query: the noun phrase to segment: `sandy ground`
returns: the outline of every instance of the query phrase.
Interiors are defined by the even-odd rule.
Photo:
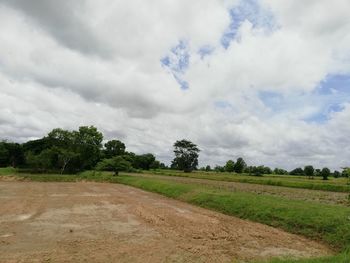
[[[335,204],[340,205],[349,206],[349,201],[348,199],[349,193],[314,190],[295,188],[266,185],[255,184],[234,182],[218,181],[213,180],[192,178],[171,176],[165,176],[149,174],[135,174],[135,176],[139,176],[157,178],[165,180],[170,180],[179,182],[184,183],[194,183],[207,186],[211,186],[216,188],[223,189],[231,191],[250,192],[256,194],[261,194],[277,196],[290,199],[297,200],[311,201],[316,202],[328,204]]]
[[[0,182],[0,262],[171,262],[243,262],[254,259],[262,259],[278,256],[309,257],[331,253],[327,246],[264,225],[242,220],[204,209],[127,186],[115,184],[91,183],[49,183],[27,182]]]

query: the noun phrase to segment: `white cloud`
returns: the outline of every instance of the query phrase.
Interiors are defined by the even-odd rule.
[[[350,114],[348,105],[343,111],[331,114],[328,123],[307,123],[304,119],[319,111],[326,104],[312,94],[319,83],[329,74],[350,74],[350,20],[346,11],[350,9],[348,1],[288,1],[264,0],[261,4],[271,11],[277,24],[273,32],[266,32],[261,28],[254,27],[250,21],[243,21],[238,30],[238,39],[234,39],[226,50],[221,44],[221,37],[230,25],[229,9],[239,1],[157,1],[146,2],[141,0],[125,1],[47,1],[1,0],[0,5],[0,137],[20,141],[42,136],[53,128],[58,127],[75,129],[80,125],[96,125],[109,138],[117,137],[126,142],[130,150],[138,152],[154,152],[163,160],[168,162],[172,156],[172,144],[176,139],[187,138],[199,144],[201,150],[201,164],[221,164],[228,159],[244,156],[250,164],[264,164],[289,168],[310,164],[335,168],[346,165],[350,156],[348,135]],[[190,55],[190,64],[182,78],[189,83],[189,90],[181,90],[175,79],[161,64],[160,60],[183,39],[187,42]],[[282,109],[276,110],[263,103],[259,95],[261,91],[279,93],[290,104]],[[213,52],[202,59],[198,51],[203,46],[215,47]],[[302,98],[302,102],[297,103],[298,98]]]

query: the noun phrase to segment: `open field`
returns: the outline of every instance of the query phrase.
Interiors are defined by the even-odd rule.
[[[325,255],[331,252],[329,248],[319,243],[263,225],[224,215],[130,187],[114,184],[92,183],[53,183],[19,182],[0,182],[0,243],[0,262],[117,262],[151,262],[229,262],[233,259],[244,261],[248,260],[290,256],[296,258]]]
[[[225,173],[195,171],[191,173],[184,173],[180,171],[170,170],[150,170],[145,173],[149,173],[166,176],[175,176],[195,178],[212,180],[219,181],[237,182],[267,185],[287,187],[294,188],[300,188],[307,189],[328,191],[339,192],[350,192],[350,180],[347,178],[339,178],[329,177],[329,180],[325,181],[318,177],[314,177],[314,179],[309,179],[305,176],[277,175],[252,176],[247,174]]]
[[[245,192],[252,193],[260,195],[268,195],[281,197],[296,200],[310,201],[328,204],[334,204],[348,206],[350,206],[349,193],[339,192],[335,192],[318,190],[314,190],[299,188],[293,188],[260,184],[243,183],[235,182],[221,181],[205,179],[187,177],[175,176],[167,176],[151,174],[141,173],[143,174],[131,174],[131,173],[127,175],[141,177],[154,178],[159,179],[183,183],[190,184],[194,184],[206,186],[213,187],[220,190],[236,192]]]
[[[130,185],[149,191],[159,193],[166,196],[231,215],[272,226],[294,234],[300,234],[304,236],[323,243],[342,253],[329,258],[321,259],[298,260],[297,262],[310,263],[323,262],[327,263],[336,262],[348,262],[349,255],[346,251],[350,243],[350,208],[343,205],[332,205],[333,201],[346,193],[334,193],[330,192],[261,185],[247,184],[181,177],[140,174],[113,176],[107,172],[85,172],[78,175],[49,175],[43,174],[39,175],[19,174],[11,176],[0,177],[8,181],[19,181],[66,182],[87,181],[120,183]],[[287,195],[296,195],[299,190],[301,199],[291,198]],[[320,191],[327,199],[317,200]],[[332,201],[331,195],[338,196]],[[278,260],[272,261],[267,262],[282,262]],[[279,193],[288,193],[284,196]],[[309,201],[312,196],[315,200]],[[286,262],[296,262],[294,261],[282,261]]]

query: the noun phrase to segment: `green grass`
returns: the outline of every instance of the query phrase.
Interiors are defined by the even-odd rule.
[[[277,186],[296,188],[337,192],[350,192],[349,180],[345,178],[332,178],[324,182],[321,178],[309,179],[306,177],[299,176],[277,175],[265,175],[260,177],[247,175],[247,174],[224,173],[206,172],[200,172],[200,171],[189,173],[184,173],[180,171],[166,170],[156,170],[154,171],[144,171],[144,173],[154,174],[166,176],[175,176],[184,177],[222,181],[235,182],[257,184]]]
[[[269,260],[265,262],[255,262],[258,263],[349,263],[350,261],[350,253],[345,252],[334,256],[320,258],[308,259],[301,259],[297,260],[287,259],[275,259]]]
[[[18,170],[16,168],[10,167],[6,167],[4,168],[0,168],[0,175],[12,175],[16,174]]]

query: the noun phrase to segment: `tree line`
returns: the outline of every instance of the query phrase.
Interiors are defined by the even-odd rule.
[[[325,167],[321,169],[316,169],[312,166],[308,165],[303,168],[299,167],[294,169],[290,171],[280,168],[274,168],[273,170],[269,167],[263,165],[259,166],[248,166],[243,159],[244,158],[239,157],[235,163],[233,160],[228,160],[224,166],[220,166],[218,165],[212,168],[208,165],[199,169],[202,171],[229,172],[241,173],[258,176],[274,174],[277,175],[285,175],[306,176],[310,179],[313,179],[315,177],[321,177],[325,180],[327,180],[329,176],[334,176],[335,178],[344,177],[350,177],[350,169],[346,167],[340,172],[336,170],[333,173],[329,168]]]
[[[82,126],[77,130],[70,131],[58,128],[54,129],[41,139],[31,140],[22,144],[4,141],[0,142],[0,167],[12,166],[30,170],[34,172],[46,172],[53,171],[63,173],[76,173],[85,170],[94,169],[115,171],[117,173],[120,171],[133,171],[136,169],[141,169],[145,170],[154,169],[165,167],[165,165],[159,162],[152,153],[138,155],[132,152],[128,152],[124,143],[116,139],[108,141],[103,144],[103,134],[93,126]]]
[[[0,142],[0,167],[10,166],[23,168],[35,172],[46,172],[50,171],[64,173],[76,173],[81,171],[93,169],[107,171],[114,171],[116,175],[121,171],[133,172],[138,169],[146,170],[153,169],[169,169],[182,170],[185,172],[191,172],[198,169],[198,160],[200,151],[197,145],[190,141],[184,139],[176,141],[173,146],[175,155],[170,167],[168,167],[156,159],[155,155],[151,153],[137,154],[127,151],[124,143],[119,140],[115,139],[103,143],[103,134],[93,126],[82,126],[77,130],[70,131],[58,128],[54,129],[41,139],[31,140],[22,144],[4,141]],[[264,165],[258,166],[248,166],[243,158],[239,157],[236,161],[228,160],[224,166],[216,165],[213,169],[208,165],[198,170],[206,171],[225,172],[260,176],[266,174],[308,176],[311,180],[315,176],[319,176],[326,180],[332,175],[335,177],[350,177],[350,168],[344,168],[342,172],[334,171],[332,174],[329,168],[317,169],[310,165],[300,168],[296,168],[290,171],[279,168],[272,169]]]

